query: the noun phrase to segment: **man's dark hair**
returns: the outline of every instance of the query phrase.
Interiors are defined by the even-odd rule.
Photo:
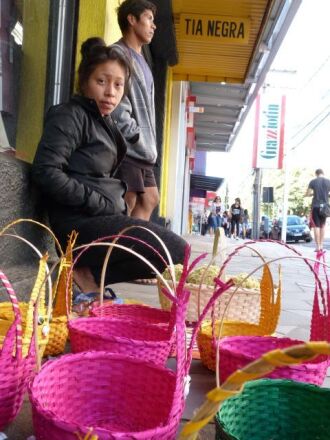
[[[90,76],[97,67],[97,66],[110,60],[113,61],[117,61],[123,68],[125,72],[125,94],[127,91],[131,75],[131,64],[124,51],[120,46],[115,44],[113,45],[107,46],[102,38],[96,37],[91,37],[81,44],[81,54],[82,58],[78,70],[78,79],[77,88],[79,93],[83,94],[84,87],[87,83]]]
[[[117,17],[119,26],[123,35],[129,29],[129,23],[127,19],[128,15],[132,14],[138,21],[142,13],[146,10],[151,10],[155,17],[156,12],[156,8],[155,4],[147,0],[124,0],[117,9]]]
[[[315,175],[318,176],[325,174],[324,173],[322,169],[318,169],[315,171]]]

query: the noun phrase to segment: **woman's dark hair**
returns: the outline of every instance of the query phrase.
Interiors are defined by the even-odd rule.
[[[139,21],[141,14],[146,10],[151,10],[155,17],[156,11],[156,5],[148,0],[124,0],[117,9],[117,18],[120,29],[123,34],[127,31],[129,27],[129,23],[127,19],[128,15],[132,15]]]
[[[107,46],[102,38],[96,37],[91,37],[81,44],[81,54],[82,58],[78,70],[78,79],[77,88],[79,93],[83,94],[84,85],[87,83],[90,76],[98,66],[110,60],[117,61],[123,68],[125,72],[125,94],[127,91],[131,74],[131,63],[124,51],[120,46],[115,44],[113,45]]]
[[[237,203],[241,204],[241,202],[240,198],[235,198],[235,202],[239,202]]]
[[[216,196],[213,201],[213,202],[217,202],[215,201],[220,200],[221,203],[221,197],[220,196]]]

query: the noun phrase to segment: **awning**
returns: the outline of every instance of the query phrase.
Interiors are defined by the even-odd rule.
[[[221,186],[223,182],[223,178],[195,174],[191,174],[190,179],[190,189],[193,190],[199,190],[217,192]]]
[[[192,95],[196,96],[196,105],[204,108],[204,113],[196,114],[195,122],[197,150],[210,151],[229,151],[250,108],[289,27],[302,0],[289,1],[289,0],[172,0],[179,63],[173,67],[173,79],[190,81]]]

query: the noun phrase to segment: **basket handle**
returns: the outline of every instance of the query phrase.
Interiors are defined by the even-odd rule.
[[[323,312],[323,317],[320,311],[319,302],[318,287],[316,283],[315,288],[313,306],[312,323],[311,321],[310,338],[312,340],[321,340],[325,339],[330,341],[330,312],[329,308],[330,300],[330,285],[329,278],[327,273],[324,253],[315,255],[317,260],[314,264],[314,270],[319,276],[320,264],[323,268],[323,273],[326,284],[326,295],[325,302],[328,306],[328,310]]]
[[[185,425],[179,437],[180,440],[196,440],[199,431],[215,416],[219,409],[222,402],[228,398],[233,396],[241,392],[245,382],[260,378],[267,374],[271,373],[276,368],[290,365],[299,364],[315,358],[320,355],[330,355],[330,344],[326,342],[310,342],[290,347],[283,350],[278,349],[269,352],[265,354],[259,359],[238,370],[228,377],[221,387],[217,387],[206,394],[206,401],[195,413],[191,421]]]
[[[46,271],[48,287],[48,295],[47,316],[49,320],[51,314],[52,308],[52,281],[50,275],[50,271],[48,266],[46,263]],[[44,257],[38,248],[28,240],[16,234],[12,234],[4,233],[3,236],[6,236],[18,239],[26,243],[30,248],[34,250],[34,251],[40,259],[44,258]],[[30,297],[29,303],[33,304],[34,303],[35,305],[37,298],[37,293],[34,298]]]
[[[187,367],[186,366],[188,372],[190,364],[191,363],[193,346],[194,346],[198,331],[209,310],[213,307],[215,303],[224,292],[234,285],[233,281],[231,280],[224,282],[220,279],[216,277],[215,282],[216,286],[213,294],[207,303],[199,317],[199,318],[194,327],[192,334],[191,339],[188,350]]]
[[[143,256],[138,253],[132,249],[117,243],[109,242],[103,240],[106,239],[117,238],[117,235],[98,239],[88,244],[76,246],[71,252],[75,252],[79,251],[78,255],[76,256],[70,269],[68,280],[72,274],[73,269],[76,263],[83,253],[85,253],[89,248],[101,246],[106,247],[111,247],[121,249],[133,255],[138,258],[150,267],[159,277],[169,290],[171,296],[171,300],[176,303],[177,301],[174,293],[172,289],[168,283],[161,274],[156,267],[152,264]],[[135,237],[124,236],[120,236],[129,239],[136,241]],[[69,311],[67,306],[67,316],[69,320],[70,318]],[[67,284],[66,295],[68,294],[68,282]],[[139,242],[142,240],[138,240]]]
[[[217,387],[220,383],[219,374],[219,347],[221,332],[224,322],[226,313],[235,293],[240,286],[242,284],[252,275],[259,270],[265,266],[268,266],[273,263],[287,259],[296,259],[304,261],[308,266],[314,276],[316,284],[317,284],[320,291],[323,301],[324,310],[327,311],[330,306],[325,304],[324,299],[324,292],[322,284],[320,279],[318,275],[308,260],[317,261],[313,259],[308,259],[305,257],[298,255],[283,256],[275,258],[264,263],[260,265],[254,269],[241,281],[240,285],[238,285],[236,290],[231,294],[224,313],[221,318],[219,328],[219,333],[217,338],[216,359],[216,377]]]
[[[70,268],[72,264],[72,249],[74,246],[78,235],[76,231],[72,231],[68,238],[68,242],[66,248],[65,255],[61,256],[60,260],[60,264],[58,269],[57,278],[55,284],[53,288],[53,307],[52,316],[55,317],[66,315],[66,299],[68,302],[68,306],[71,311],[72,304],[72,274],[70,277],[69,274]],[[68,296],[66,293],[67,281],[69,285],[68,288]]]
[[[17,219],[9,223],[5,226],[3,228],[0,232],[0,237],[5,232],[12,227],[17,224],[24,223],[31,223],[37,225],[42,228],[44,229],[51,235],[60,254],[62,257],[64,254],[62,248],[57,238],[53,232],[49,227],[42,223],[32,219],[28,219],[22,218],[21,219]]]
[[[112,243],[116,243],[120,238],[125,236],[126,239],[128,237],[124,235],[130,230],[135,229],[141,229],[147,232],[157,239],[160,244],[165,252],[168,262],[169,271],[172,279],[174,288],[174,292],[176,292],[176,286],[174,266],[172,258],[164,242],[159,236],[149,229],[145,227],[136,225],[132,225],[122,229],[114,239]],[[105,280],[106,270],[108,263],[110,257],[114,247],[109,247],[107,251],[102,269],[100,285],[101,289],[100,294],[100,306],[102,306],[104,297]],[[167,266],[166,262],[163,258],[159,252],[155,249],[142,240],[139,240],[139,242],[144,244],[151,248],[160,258]],[[129,238],[135,238],[134,236]]]
[[[26,337],[31,337],[30,346],[27,350],[28,354],[30,351],[32,342],[34,341],[36,350],[36,362],[37,368],[39,371],[41,364],[41,357],[39,353],[38,346],[38,313],[40,297],[44,292],[44,286],[46,279],[48,286],[48,304],[47,308],[46,319],[43,324],[46,332],[48,333],[50,317],[52,310],[52,289],[51,272],[46,261],[47,255],[43,256],[39,250],[28,240],[16,234],[3,233],[2,236],[7,236],[18,239],[24,242],[33,249],[39,258],[39,269],[36,281],[35,282],[28,305],[28,313],[27,317],[31,317],[33,321],[32,328],[33,326],[32,334]],[[38,279],[39,277],[43,276],[43,270],[45,270],[45,275],[44,280]],[[23,346],[22,348],[22,354],[24,355],[27,353],[23,353]],[[30,328],[27,324],[25,328]]]
[[[15,354],[17,359],[20,360],[22,357],[22,320],[18,302],[16,294],[10,282],[7,277],[1,269],[0,272],[0,279],[9,297],[11,302],[14,315],[14,321],[10,328],[9,333],[14,325],[15,327],[16,350]],[[2,353],[6,352],[6,344],[4,343],[1,351]],[[8,350],[12,351],[12,347],[8,346]]]
[[[264,259],[251,245],[264,242],[267,242],[282,246],[292,252],[304,261],[314,275],[315,282],[321,286],[320,291],[323,307],[324,312],[325,314],[327,309],[326,307],[324,293],[318,275],[306,257],[304,257],[301,253],[291,246],[285,243],[268,239],[266,240],[251,240],[236,248],[228,257],[221,268],[219,275],[219,279],[223,273],[224,269],[227,265],[233,256],[237,254],[240,250],[244,248],[248,248],[258,253],[264,262],[261,266],[251,272],[237,285],[235,290],[230,296],[229,300],[226,306],[220,322],[218,340],[218,344],[220,338],[226,313],[230,306],[230,304],[234,295],[247,279],[257,271],[267,264]],[[281,260],[281,258],[277,259],[271,260],[269,262]],[[285,257],[283,258],[294,258],[293,256],[291,257]],[[274,302],[274,292],[273,294],[273,304]],[[212,332],[214,329],[214,325],[213,323]],[[315,262],[316,260],[309,259]]]
[[[262,260],[264,269],[267,264],[265,259],[260,252],[250,245],[257,242],[250,241],[236,248],[228,257],[221,268],[219,274],[219,279],[224,273],[224,269],[228,264],[232,257],[238,254],[240,250],[244,249],[248,249],[252,251]],[[243,279],[239,284],[235,284],[235,288],[231,295],[229,300],[225,307],[223,315],[225,317],[233,297],[236,293],[242,286],[247,279],[251,276],[249,275]],[[215,312],[214,308],[215,306],[215,302],[213,305],[211,317],[212,319],[212,337],[215,342]],[[271,299],[273,305],[275,302],[274,290],[273,279],[269,270],[267,275],[268,275],[270,279],[271,283]],[[222,332],[224,320],[221,320],[220,323],[218,339]],[[277,302],[279,299],[279,294],[277,294]]]

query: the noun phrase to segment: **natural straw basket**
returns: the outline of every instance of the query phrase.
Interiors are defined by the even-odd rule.
[[[12,305],[12,309],[14,317],[3,339],[0,349],[0,431],[10,422],[14,419],[21,407],[24,395],[28,382],[31,378],[36,361],[35,341],[33,337],[35,328],[37,324],[33,325],[29,340],[29,345],[27,345],[27,333],[23,344],[22,331],[22,318],[16,295],[9,281],[3,272],[0,270],[0,279],[8,294]],[[42,258],[40,261],[39,271],[36,279],[34,291],[39,291],[46,274],[46,258]],[[37,315],[36,308],[38,304],[38,297],[34,303],[35,309],[33,313],[35,322],[37,319]],[[43,326],[44,330],[47,327]]]
[[[69,303],[69,308],[71,311],[72,293],[72,274],[68,281],[68,276],[72,263],[72,251],[77,235],[74,230],[69,237],[65,255],[63,252],[61,246],[56,237],[50,228],[42,223],[31,219],[17,219],[4,227],[0,233],[0,236],[16,225],[23,223],[30,223],[39,227],[47,231],[54,241],[58,252],[60,256],[59,268],[57,272],[57,278],[54,284],[52,295],[53,299],[53,303],[48,305],[53,307],[53,310],[50,325],[50,331],[48,341],[44,351],[44,356],[54,356],[63,353],[68,336],[66,307],[66,299]],[[23,325],[24,325],[25,305],[22,304]],[[66,286],[68,286],[68,295],[66,295]]]
[[[215,319],[220,320],[226,310],[226,322],[224,325],[223,332],[229,334],[235,333],[240,323],[257,324],[263,333],[262,326],[269,326],[269,322],[262,319],[265,314],[269,315],[270,309],[274,308],[273,315],[279,308],[280,296],[276,295],[277,301],[275,306],[274,299],[273,285],[271,273],[264,273],[263,283],[260,289],[254,288],[246,288],[239,284],[234,286],[222,295],[217,306],[207,314],[206,319],[212,319],[212,313]],[[186,283],[185,288],[190,291],[190,298],[188,307],[187,322],[197,322],[200,315],[200,311],[205,308],[214,291],[214,285],[208,285],[203,283],[207,276],[207,272],[210,267],[212,262],[205,268],[204,274],[201,279],[201,284]],[[228,265],[236,254],[241,250],[245,248],[249,248],[254,241],[249,242],[236,248],[227,258],[219,270],[219,277],[223,278]],[[161,307],[165,310],[169,310],[171,304],[164,294],[164,287],[158,279],[158,290]],[[250,249],[264,261],[262,256],[255,248]],[[227,306],[230,301],[230,307]]]
[[[281,380],[255,381],[279,367],[297,364],[311,360],[316,357],[330,355],[330,344],[325,342],[310,342],[302,345],[290,347],[284,350],[276,350],[266,353],[259,359],[232,374],[220,387],[219,385],[207,394],[205,403],[196,411],[192,420],[185,425],[180,435],[179,440],[196,440],[199,431],[218,413],[220,405],[228,405],[226,409],[226,417],[222,418],[221,406],[220,415],[215,418],[227,427],[226,432],[218,424],[218,438],[229,440],[267,440],[271,438],[275,440],[291,439],[314,440],[327,440],[329,436],[330,423],[328,402],[330,390],[321,388],[292,381]],[[245,401],[244,407],[238,400],[241,392],[246,393],[244,384],[248,381],[252,381],[247,389],[247,393],[251,390],[261,388],[259,394],[266,398],[261,401]],[[262,389],[265,383],[271,388],[273,382],[278,391],[266,394]],[[236,425],[244,434],[237,437],[233,435]],[[265,423],[271,425],[273,435],[267,435],[271,427],[266,427]],[[309,409],[305,409],[304,404],[305,400],[310,403]],[[287,392],[283,389],[288,383]],[[280,426],[284,427],[286,431],[280,430]],[[314,409],[320,411],[318,415]],[[254,411],[249,413],[253,407]],[[282,382],[284,386],[279,385]],[[324,408],[321,408],[323,402]]]
[[[232,373],[272,349],[279,348],[281,349],[304,342],[286,337],[264,336],[265,337],[243,336],[225,338],[219,341],[220,371],[220,377],[222,382]],[[327,274],[324,266],[325,277],[327,284],[327,289],[325,293],[318,275],[318,267],[320,263],[318,260],[313,268],[306,258],[297,255],[296,257],[290,256],[280,258],[298,258],[305,262],[313,274],[315,282],[314,302],[310,327],[311,339],[318,340],[326,340],[330,342],[329,332],[330,330],[330,295]],[[298,381],[321,385],[325,378],[329,363],[329,359],[323,356],[297,366],[288,366],[280,368],[273,372],[266,377],[292,379]]]

